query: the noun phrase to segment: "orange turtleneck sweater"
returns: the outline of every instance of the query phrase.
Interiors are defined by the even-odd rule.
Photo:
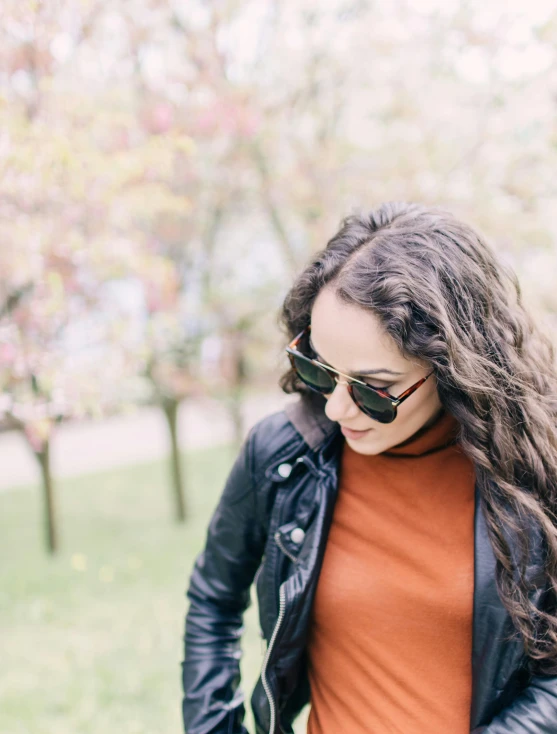
[[[473,464],[455,441],[460,425],[452,415],[443,411],[436,421],[403,444],[377,455],[359,455],[345,442],[342,450],[338,494],[312,611],[308,647],[311,704],[307,734],[466,734],[470,731],[472,621],[474,568],[474,496],[475,474]]]

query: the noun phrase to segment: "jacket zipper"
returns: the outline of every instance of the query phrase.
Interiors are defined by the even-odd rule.
[[[278,632],[283,621],[285,612],[285,596],[284,583],[279,586],[279,613],[269,643],[263,663],[261,673],[261,680],[269,703],[270,711],[270,721],[269,734],[274,734],[276,722],[276,707],[266,675],[268,662],[274,646]],[[276,531],[274,535],[275,541],[281,550],[294,562],[296,562],[296,558],[286,550],[282,544],[280,537],[280,532]],[[316,468],[310,460],[306,461],[304,457],[299,457],[296,461],[306,463],[314,474],[317,472]]]
[[[262,684],[269,702],[270,710],[270,723],[269,734],[274,734],[276,715],[276,707],[266,675],[268,661],[271,653],[280,627],[284,618],[285,606],[285,592],[282,584],[279,590],[279,614],[272,634],[262,668],[261,675]]]
[[[274,535],[275,541],[284,554],[294,563],[297,561],[297,558],[293,555],[286,549],[282,543],[280,531],[276,531]]]

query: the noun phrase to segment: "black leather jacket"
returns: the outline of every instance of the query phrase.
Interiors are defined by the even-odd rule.
[[[244,724],[244,698],[239,685],[240,637],[244,612],[250,602],[250,587],[255,580],[262,636],[268,644],[260,676],[251,698],[257,734],[291,734],[293,720],[310,698],[305,649],[308,622],[333,511],[336,494],[338,464],[342,439],[338,426],[327,419],[320,405],[301,399],[254,425],[229,475],[221,498],[209,525],[205,547],[195,562],[187,593],[190,603],[185,626],[185,655],[182,665],[184,727],[187,734],[248,734]],[[474,558],[475,568],[473,613],[471,731],[475,734],[557,734],[557,676],[532,676],[519,638],[504,640],[515,628],[497,593],[494,574],[495,564],[476,487]],[[541,571],[544,552],[538,534],[531,532],[535,544],[527,574],[533,585],[531,600],[542,607],[546,596]]]

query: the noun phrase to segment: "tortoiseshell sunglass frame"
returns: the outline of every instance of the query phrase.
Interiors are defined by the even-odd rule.
[[[338,376],[343,377],[350,397],[362,412],[375,420],[384,423],[390,423],[396,418],[398,406],[412,394],[432,375],[433,371],[415,383],[398,396],[393,396],[384,389],[373,387],[358,379],[345,374],[306,355],[299,351],[298,346],[303,337],[311,331],[311,325],[309,325],[296,336],[285,349],[287,353],[293,370],[297,373],[298,377],[311,389],[321,394],[330,394],[314,387],[301,377],[295,363],[295,358],[301,358],[324,370],[332,379],[337,384]],[[380,420],[361,403],[354,394],[353,388],[354,384],[358,385],[362,391],[370,391],[389,401],[393,412],[390,421]]]

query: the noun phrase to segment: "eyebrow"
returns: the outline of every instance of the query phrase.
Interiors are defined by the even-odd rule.
[[[383,373],[395,376],[402,376],[404,373],[397,372],[386,368],[379,368],[381,369],[369,370],[364,370],[356,372],[347,373],[354,377],[375,375]],[[319,360],[331,368],[333,366],[324,360],[315,348],[312,342],[310,334],[309,339],[310,347],[319,358]]]

